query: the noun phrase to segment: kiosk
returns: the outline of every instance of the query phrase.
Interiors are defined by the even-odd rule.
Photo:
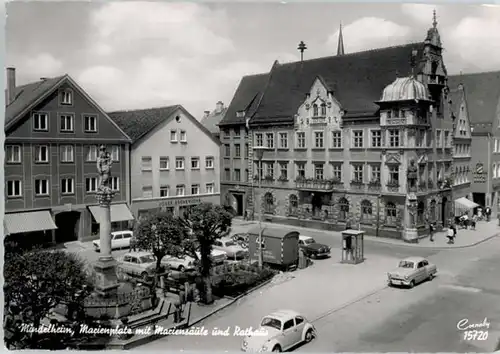
[[[349,230],[342,231],[342,258],[341,263],[357,264],[364,261],[364,231],[358,230],[349,229]]]

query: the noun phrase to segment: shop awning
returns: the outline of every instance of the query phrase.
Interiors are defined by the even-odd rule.
[[[116,222],[133,220],[134,218],[132,214],[127,205],[122,203],[123,204],[113,204],[110,206],[111,222]],[[88,206],[97,223],[101,222],[102,215],[102,211],[101,207],[97,205],[98,206]]]
[[[465,209],[469,210],[479,206],[478,204],[464,197],[460,198],[455,200],[455,205],[456,207],[461,209]]]
[[[57,229],[57,227],[55,224],[49,211],[45,210],[46,211],[40,211],[24,212],[5,214],[4,219],[4,227],[8,234],[14,234]]]

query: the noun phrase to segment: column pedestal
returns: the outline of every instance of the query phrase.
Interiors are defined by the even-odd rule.
[[[408,243],[418,243],[418,230],[415,228],[405,228],[403,235],[403,240]]]
[[[96,292],[100,295],[106,297],[116,294],[117,289],[119,285],[116,272],[117,261],[111,258],[112,259],[99,259],[94,265],[94,269],[96,273],[96,278],[95,282]]]

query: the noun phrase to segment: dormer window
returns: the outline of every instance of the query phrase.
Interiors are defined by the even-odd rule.
[[[326,116],[326,103],[323,102],[321,105],[321,116]]]
[[[73,92],[70,90],[64,90],[60,92],[60,103],[63,105],[71,105],[72,103],[73,95],[72,97]]]
[[[245,113],[247,112],[244,111],[238,111],[236,114],[236,115],[238,118],[242,118],[245,117]]]
[[[318,112],[318,108],[317,104],[314,104],[313,107],[313,116],[316,117],[319,115]]]

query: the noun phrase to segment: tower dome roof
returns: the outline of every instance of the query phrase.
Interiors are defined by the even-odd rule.
[[[413,77],[406,77],[402,78],[397,78],[394,82],[384,88],[380,102],[391,102],[395,101],[416,100],[429,100],[429,93],[427,87]]]

